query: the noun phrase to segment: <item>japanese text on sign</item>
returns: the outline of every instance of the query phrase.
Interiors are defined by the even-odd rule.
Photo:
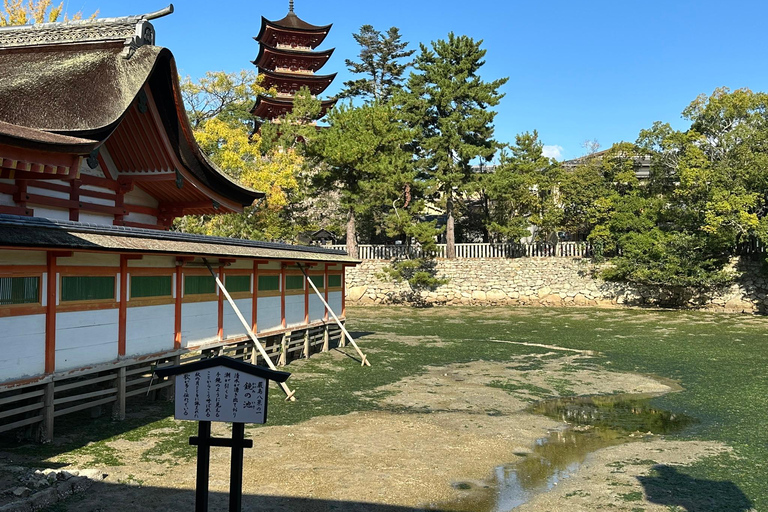
[[[194,371],[176,376],[175,403],[175,419],[187,420],[231,422],[248,423],[264,423],[266,419],[267,389],[268,383],[266,379],[227,368],[222,365],[212,368]]]

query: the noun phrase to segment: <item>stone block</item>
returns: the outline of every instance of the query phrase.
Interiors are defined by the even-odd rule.
[[[359,301],[365,294],[368,289],[368,286],[356,286],[347,289],[347,293],[346,298],[350,301]]]

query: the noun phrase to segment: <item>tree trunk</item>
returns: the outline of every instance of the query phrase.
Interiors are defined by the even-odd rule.
[[[356,222],[354,210],[350,207],[348,215],[348,219],[346,227],[346,249],[349,256],[353,258],[358,258],[359,252],[356,237]]]
[[[450,191],[446,203],[447,222],[446,227],[446,252],[445,257],[449,259],[455,259],[455,229],[453,211],[453,199]]]

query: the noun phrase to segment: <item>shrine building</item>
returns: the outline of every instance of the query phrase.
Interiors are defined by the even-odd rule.
[[[126,398],[147,394],[153,368],[220,354],[257,362],[258,356],[243,325],[222,295],[203,259],[211,265],[271,358],[283,363],[344,342],[339,329],[330,318],[319,296],[344,320],[344,267],[358,263],[343,252],[320,248],[169,232],[174,219],[183,215],[240,213],[265,195],[240,185],[218,170],[199,149],[186,116],[174,57],[168,49],[156,46],[153,19],[171,12],[173,7],[152,14],[0,28],[0,432],[24,427],[44,439],[52,438],[54,418],[86,409],[111,408],[117,417],[125,416]],[[330,28],[309,26],[290,13],[283,21],[264,24],[260,68],[271,70],[281,95],[291,94],[297,84],[327,84],[329,78],[297,73],[285,56],[297,57],[300,68],[318,69],[323,58],[305,51],[323,41],[318,32]],[[261,98],[256,110],[270,117],[259,105],[285,104],[288,99],[280,96],[273,101]],[[281,42],[286,29],[294,37],[296,49]],[[307,272],[320,294],[308,286],[303,272]],[[154,380],[153,391],[172,383]],[[282,78],[299,74],[303,77],[287,84]]]

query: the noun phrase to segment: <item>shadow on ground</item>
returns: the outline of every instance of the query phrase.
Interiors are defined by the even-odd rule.
[[[127,510],[134,512],[191,512],[195,510],[195,491],[191,489],[172,489],[153,487],[144,487],[102,482],[94,485],[83,494],[73,496],[50,507],[42,512],[123,512]],[[254,495],[243,495],[242,500],[242,512],[328,512],[333,511],[356,512],[422,512],[424,508],[418,508],[372,503],[278,496]],[[228,510],[229,493],[209,492],[209,510],[214,511]]]
[[[682,473],[675,467],[664,465],[656,465],[652,470],[651,475],[637,477],[643,487],[648,501],[655,504],[665,505],[671,507],[678,507],[688,512],[745,512],[751,510],[753,505],[750,499],[733,483],[729,481],[717,481],[698,479]]]

